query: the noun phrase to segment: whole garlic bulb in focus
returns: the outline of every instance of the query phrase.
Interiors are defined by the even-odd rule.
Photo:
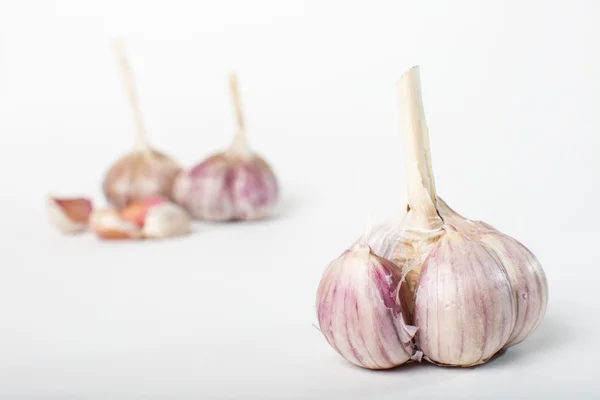
[[[230,85],[237,122],[237,131],[231,144],[226,151],[212,155],[202,162],[189,170],[181,172],[175,182],[173,189],[173,198],[190,213],[193,217],[211,221],[246,220],[256,220],[265,218],[271,213],[278,199],[279,191],[277,180],[273,171],[266,161],[249,150],[245,130],[238,90],[236,74],[230,73]]]
[[[437,364],[449,366],[471,366],[484,363],[500,350],[522,341],[534,331],[544,316],[548,299],[548,292],[546,276],[535,256],[522,244],[483,222],[468,220],[452,210],[436,193],[431,164],[428,134],[422,102],[418,67],[414,67],[403,75],[398,84],[398,91],[403,120],[404,143],[407,179],[406,198],[400,214],[372,230],[366,240],[373,253],[394,263],[403,277],[408,293],[405,314],[411,316],[409,323],[417,328],[414,343],[425,359]],[[349,279],[360,282],[362,278],[357,276]],[[356,244],[365,242],[364,236]]]
[[[143,124],[131,71],[121,41],[114,41],[114,49],[118,59],[124,86],[132,111],[135,128],[135,147],[133,151],[123,156],[112,165],[106,174],[102,185],[104,194],[109,204],[119,210],[124,208],[132,202],[151,196],[162,196],[171,197],[173,182],[181,168],[177,163],[167,156],[153,149],[148,142]]]

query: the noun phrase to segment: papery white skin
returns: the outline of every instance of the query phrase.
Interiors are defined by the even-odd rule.
[[[506,348],[521,342],[531,334],[540,324],[545,314],[548,300],[548,288],[546,276],[537,258],[523,245],[515,239],[498,231],[490,225],[480,221],[472,221],[465,218],[450,208],[442,199],[438,197],[438,210],[443,219],[457,227],[458,231],[484,244],[498,256],[507,272],[512,286],[517,309],[517,320],[513,331],[505,346]]]
[[[370,369],[384,369],[391,368],[409,361],[413,357],[420,360],[421,353],[417,353],[412,341],[416,331],[414,327],[407,324],[406,306],[399,292],[403,290],[401,273],[393,263],[374,255],[365,244],[357,244],[344,253],[330,264],[322,278],[317,293],[317,315],[321,331],[331,346],[341,355],[353,364]]]
[[[172,203],[162,203],[151,207],[146,215],[142,231],[144,236],[148,238],[163,238],[179,236],[189,233],[190,229],[190,218],[187,212],[181,207]]]
[[[425,261],[418,280],[415,295],[414,324],[419,327],[416,338],[417,345],[428,360],[442,365],[471,366],[484,363],[504,346],[512,332],[516,321],[516,309],[509,277],[498,257],[487,249],[484,245],[457,232],[449,231],[437,243]]]

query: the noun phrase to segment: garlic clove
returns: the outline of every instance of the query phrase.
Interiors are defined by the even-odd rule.
[[[472,366],[484,363],[504,346],[512,332],[516,321],[516,309],[511,286],[508,275],[499,259],[483,245],[459,233],[448,227],[449,232],[440,239],[425,261],[418,280],[415,295],[414,324],[419,328],[416,338],[417,346],[428,360],[441,365]]]
[[[457,227],[458,231],[482,243],[499,258],[507,272],[512,286],[517,312],[517,318],[515,327],[505,347],[509,347],[521,342],[533,332],[541,322],[546,310],[548,298],[548,289],[546,276],[539,262],[532,252],[515,239],[498,231],[490,225],[482,221],[472,221],[462,216],[450,208],[443,200],[438,197],[438,211],[445,222],[450,223]]]
[[[133,202],[152,196],[163,196],[170,198],[174,180],[181,169],[177,163],[166,155],[153,149],[149,144],[143,123],[131,70],[121,41],[117,40],[113,43],[116,56],[118,60],[124,88],[131,108],[135,131],[135,149],[119,159],[110,167],[105,176],[102,187],[105,196],[109,204],[116,209],[121,210]]]
[[[249,150],[245,130],[237,84],[237,79],[233,73],[230,76],[230,86],[238,126],[232,142],[227,150],[213,155],[189,170],[181,172],[177,178],[173,187],[173,199],[182,206],[195,218],[213,221],[248,220],[258,220],[268,217],[272,212],[277,202],[279,194],[278,182],[272,169],[264,159]]]
[[[317,293],[317,315],[321,331],[331,346],[343,357],[355,365],[371,369],[387,369],[405,363],[415,356],[419,358],[412,340],[416,332],[416,327],[408,325],[409,319],[404,301],[405,285],[402,284],[402,275],[399,269],[391,262],[373,254],[366,244],[356,244],[331,263],[322,277]]]
[[[113,240],[126,239],[138,239],[142,238],[142,233],[135,223],[122,219],[119,215],[117,211],[110,209],[105,210],[95,210],[90,216],[90,225],[97,236],[103,239]]]
[[[143,235],[147,238],[161,238],[174,237],[184,235],[190,232],[190,218],[187,212],[181,207],[172,203],[160,203],[149,208],[145,220],[143,228]]]
[[[479,235],[478,239],[497,255],[507,272],[513,291],[517,313],[516,324],[507,342],[504,347],[510,347],[523,341],[539,326],[545,314],[548,298],[547,278],[538,260],[526,247],[516,240],[498,232],[484,232]]]
[[[87,229],[90,214],[93,209],[91,200],[84,198],[59,198],[48,196],[46,203],[46,211],[52,225],[64,233],[71,234],[81,232]]]
[[[168,202],[168,198],[161,196],[151,196],[140,200],[136,201],[131,204],[124,209],[119,213],[120,217],[127,221],[134,222],[139,228],[143,228],[146,218],[149,209],[157,205]]]

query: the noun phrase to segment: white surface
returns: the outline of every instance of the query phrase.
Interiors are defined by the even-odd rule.
[[[592,0],[565,2],[408,2],[258,1],[164,2],[160,5],[139,1],[3,1],[0,24],[0,151],[2,230],[0,277],[0,399],[221,399],[578,398],[600,398],[597,368],[600,302],[598,298],[598,222],[600,119],[600,60],[598,47],[600,7]],[[384,372],[369,372],[351,366],[334,353],[314,326],[314,295],[323,267],[360,234],[368,211],[377,222],[395,213],[403,196],[404,172],[394,83],[406,68],[420,63],[438,193],[460,212],[486,221],[524,242],[540,258],[549,278],[550,302],[545,321],[528,340],[483,366],[472,369],[445,369],[422,364]],[[280,218],[257,224],[197,225],[195,235],[174,241],[135,243],[101,243],[91,236],[65,237],[49,228],[43,213],[44,195],[91,193],[101,205],[99,184],[106,167],[132,143],[132,126],[107,38],[120,33],[126,38],[152,143],[189,165],[229,142],[235,124],[227,92],[227,68],[235,68],[239,74],[251,144],[271,162],[282,181],[283,197]]]

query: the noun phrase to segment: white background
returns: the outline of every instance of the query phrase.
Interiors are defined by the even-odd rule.
[[[597,360],[600,356],[598,224],[600,117],[600,3],[593,1],[362,1],[37,1],[0,1],[0,146],[1,210],[0,313],[0,399],[233,399],[566,398],[599,398]],[[420,64],[438,193],[461,214],[486,221],[524,242],[540,258],[549,278],[550,302],[545,320],[528,340],[479,368],[447,369],[421,364],[383,372],[362,371],[339,358],[314,327],[314,294],[324,267],[360,234],[368,213],[378,222],[396,213],[404,193],[404,170],[394,82],[412,65]],[[228,144],[234,127],[226,79],[228,69],[238,70],[251,145],[271,162],[282,183],[283,195],[277,219],[255,224],[196,224],[194,235],[178,240],[150,243],[102,243],[90,235],[66,238],[48,227],[43,210],[45,194],[89,194],[102,206],[100,183],[106,168],[132,144],[132,125],[109,40],[116,35],[125,37],[151,142],[188,166]]]

